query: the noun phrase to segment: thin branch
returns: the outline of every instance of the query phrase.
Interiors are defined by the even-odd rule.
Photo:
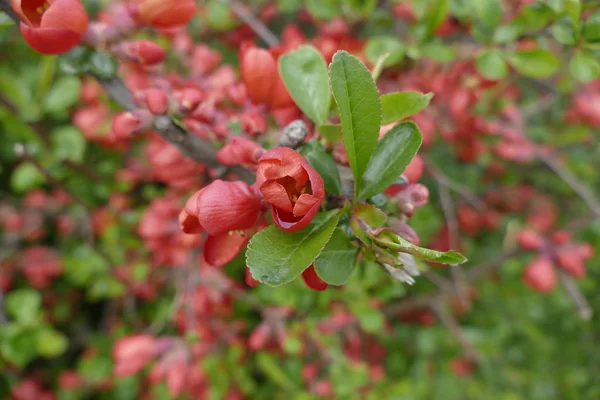
[[[483,211],[487,208],[482,200],[466,186],[453,180],[443,173],[438,167],[428,160],[424,160],[425,169],[439,184],[453,190],[472,206],[479,211]]]
[[[273,47],[279,45],[279,39],[264,23],[257,18],[241,3],[236,0],[219,0],[220,2],[228,5],[234,13],[255,32],[269,47]]]
[[[462,328],[452,315],[447,312],[439,301],[432,301],[430,307],[444,325],[446,327],[462,346],[467,356],[481,364],[484,360],[482,356],[466,336]]]
[[[560,164],[560,163],[556,158],[549,154],[545,154],[541,150],[538,154],[538,158],[548,166],[552,170],[583,200],[596,216],[600,216],[600,204],[595,196],[589,188],[584,184],[573,174],[566,168]]]
[[[573,277],[560,270],[559,271],[559,277],[562,285],[565,290],[577,308],[579,315],[581,319],[586,321],[591,319],[593,315],[593,310],[588,302],[581,292],[578,286]]]

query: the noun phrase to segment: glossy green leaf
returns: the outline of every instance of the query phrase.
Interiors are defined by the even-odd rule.
[[[37,336],[37,328],[31,326],[16,324],[10,324],[7,328],[0,343],[0,352],[3,359],[22,368],[33,359],[37,354],[36,350]]]
[[[594,55],[588,52],[580,50],[577,50],[569,62],[569,70],[572,76],[579,81],[584,82],[589,82],[594,80],[600,76],[600,64]]]
[[[58,357],[66,351],[68,346],[68,340],[65,335],[52,329],[45,328],[38,332],[37,337],[37,344],[36,348],[38,353],[43,357],[50,358]]]
[[[337,228],[333,233],[332,237],[314,263],[316,272],[321,279],[331,285],[343,285],[347,283],[356,266],[356,261],[358,250],[349,240],[343,230]]]
[[[270,226],[259,232],[250,240],[246,253],[246,261],[253,277],[263,283],[273,286],[279,286],[290,282],[300,275],[315,259],[326,245],[338,223],[339,215],[338,209],[324,213],[319,213],[308,226],[298,232],[284,232],[274,225]]]
[[[60,160],[67,160],[75,162],[82,162],[83,160],[87,142],[79,130],[72,126],[65,126],[56,129],[51,132],[50,136],[54,151],[55,157]]]
[[[321,176],[324,182],[326,192],[329,193],[338,195],[342,193],[342,185],[337,165],[331,155],[324,149],[322,145],[315,141],[312,141],[302,146],[299,151],[308,161],[311,165]]]
[[[324,124],[327,120],[331,102],[331,98],[327,68],[325,61],[320,52],[311,46],[301,46],[301,47],[280,57],[279,62],[279,71],[282,79],[291,96],[299,107],[311,120],[317,124]]]
[[[459,253],[452,250],[444,252],[423,248],[415,245],[390,231],[384,231],[376,234],[374,233],[368,233],[372,240],[380,246],[396,251],[400,251],[405,252],[429,261],[446,264],[461,264],[469,260]]]
[[[381,96],[382,110],[382,125],[384,125],[407,118],[421,111],[426,108],[433,97],[433,93],[424,93],[413,91],[405,91],[386,94]]]
[[[14,169],[11,176],[11,186],[13,190],[20,193],[25,192],[40,185],[45,182],[45,178],[32,163],[23,163]]]
[[[369,39],[365,48],[365,54],[370,62],[375,65],[382,56],[387,55],[387,57],[383,63],[384,68],[400,63],[404,57],[405,51],[403,43],[396,37],[392,36],[377,36]]]
[[[48,92],[44,100],[44,108],[47,112],[54,113],[58,113],[66,111],[71,106],[75,104],[79,99],[81,87],[80,80],[76,77],[70,76],[66,76],[59,79],[51,88]]]
[[[495,28],[500,22],[503,14],[502,5],[500,0],[470,0],[473,7],[478,17],[487,27],[491,28]]]
[[[479,54],[476,60],[476,65],[479,72],[487,78],[493,80],[499,80],[505,77],[508,71],[502,52],[496,49],[488,49]]]
[[[395,182],[400,175],[416,154],[422,143],[422,136],[417,126],[411,122],[403,122],[393,127],[379,142],[370,160],[366,170],[362,177],[359,193],[359,198],[367,198],[376,195]]]
[[[579,24],[581,9],[581,4],[580,0],[564,0],[564,9],[567,14],[571,20],[571,22],[575,30],[576,34],[578,33],[579,29]]]
[[[360,218],[364,222],[371,227],[380,227],[384,225],[387,219],[387,214],[376,206],[371,204],[357,204],[352,210],[352,216]]]
[[[89,63],[90,61],[90,71],[100,77],[107,79],[115,76],[117,72],[118,65],[115,59],[109,54],[104,52],[98,51],[94,51],[90,56]]]
[[[592,13],[585,23],[583,27],[583,33],[584,39],[588,42],[595,42],[600,41],[600,8]]]
[[[359,182],[377,142],[381,119],[381,105],[377,88],[368,69],[358,58],[345,51],[338,51],[334,56],[330,68],[330,80],[333,94],[339,109],[345,147],[356,182]]]
[[[41,308],[42,300],[40,293],[32,289],[21,289],[9,292],[6,296],[5,303],[6,312],[14,319],[21,322],[32,322],[37,318]]]
[[[318,132],[330,143],[336,143],[342,140],[342,130],[341,125],[333,124],[327,124],[323,125],[319,125],[317,128]]]
[[[556,73],[560,65],[558,57],[553,53],[544,49],[533,49],[531,50],[525,50],[516,52],[509,57],[509,61],[511,64],[517,71],[526,76],[536,78],[546,78]]]

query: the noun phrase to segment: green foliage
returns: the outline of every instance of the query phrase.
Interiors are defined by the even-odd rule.
[[[424,94],[419,92],[410,91],[385,94],[386,95],[381,96],[382,110],[382,125],[384,125],[407,118],[425,109],[433,97],[433,93]]]
[[[381,192],[395,182],[415,155],[422,144],[422,138],[418,128],[413,122],[404,122],[395,126],[379,141],[363,175],[361,181],[359,195],[360,198],[369,198]]]
[[[584,82],[588,82],[592,81],[600,76],[600,64],[597,58],[592,54],[578,49],[573,56],[569,63],[569,70],[573,77],[579,81]]]
[[[479,71],[486,77],[493,80],[498,80],[503,78],[508,74],[508,69],[502,53],[495,49],[487,49],[478,55],[476,62],[476,65]]]
[[[350,242],[344,231],[338,228],[334,230],[330,240],[314,262],[315,269],[320,278],[331,285],[343,285],[347,283],[356,266],[356,258],[359,250]]]
[[[326,123],[329,112],[331,100],[331,95],[329,89],[329,81],[327,71],[327,67],[321,54],[313,46],[303,46],[298,49],[282,56],[279,60],[279,70],[282,78],[290,94],[300,109],[304,111],[315,123],[320,125]]]
[[[365,52],[368,59],[372,64],[376,64],[381,57],[387,55],[383,64],[383,65],[387,67],[398,64],[403,60],[405,53],[405,49],[403,43],[398,38],[391,36],[379,36],[377,37],[370,38],[366,45]]]
[[[261,282],[274,286],[282,285],[290,282],[299,276],[306,268],[310,266],[323,249],[329,240],[338,222],[339,214],[337,209],[329,212],[318,214],[308,226],[297,232],[284,232],[275,226],[271,226],[256,234],[250,241],[246,254],[247,264],[254,278]]]
[[[378,91],[369,72],[363,63],[355,57],[344,51],[339,51],[334,56],[330,68],[330,80],[333,94],[339,109],[345,147],[354,176],[356,182],[360,182],[361,177],[374,150],[377,142],[381,117],[381,105]],[[355,190],[359,191],[358,183]]]
[[[326,192],[329,193],[339,195],[342,193],[342,186],[339,172],[336,164],[332,156],[317,142],[312,141],[305,144],[298,150],[308,161],[311,165],[322,177],[324,182]]]
[[[542,49],[529,50],[517,51],[510,56],[508,60],[515,69],[522,74],[529,77],[540,78],[546,78],[555,74],[559,67],[559,61],[556,55],[548,50]]]

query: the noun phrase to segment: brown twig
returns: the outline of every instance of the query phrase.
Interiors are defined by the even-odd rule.
[[[255,32],[269,47],[273,47],[279,45],[279,39],[264,23],[257,18],[241,3],[235,0],[218,0],[221,2],[229,6],[234,14],[235,14]]]
[[[577,308],[579,315],[581,319],[586,321],[591,319],[593,315],[593,310],[592,308],[583,295],[573,277],[560,270],[559,271],[559,277],[562,285],[565,290]]]
[[[588,187],[584,184],[573,174],[566,168],[560,164],[560,162],[553,156],[540,151],[538,154],[538,158],[548,166],[552,170],[583,200],[596,216],[600,216],[600,203],[596,197]]]

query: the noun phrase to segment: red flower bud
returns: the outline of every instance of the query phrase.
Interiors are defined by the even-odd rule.
[[[150,112],[155,115],[161,115],[166,114],[169,108],[169,98],[166,92],[163,90],[155,88],[152,88],[145,90],[138,96],[141,103],[145,105]]]
[[[556,272],[549,258],[545,256],[538,256],[526,267],[523,273],[523,279],[526,285],[532,289],[544,294],[552,291],[557,282]]]
[[[23,20],[20,25],[21,33],[28,44],[35,50],[43,54],[59,54],[69,51],[81,41],[88,27],[89,19],[84,8],[79,0],[12,0],[13,9],[20,15]]]
[[[544,244],[544,239],[538,233],[533,230],[524,230],[519,233],[518,238],[518,242],[520,246],[524,249],[529,250],[537,250],[541,248]]]
[[[558,262],[559,267],[568,272],[576,278],[580,279],[586,276],[587,271],[585,267],[583,257],[570,246],[562,248],[557,251],[556,258]]]
[[[412,160],[408,165],[404,171],[403,174],[407,179],[409,183],[415,183],[419,181],[423,175],[424,167],[423,159],[419,155],[415,155],[415,156]]]
[[[189,113],[193,111],[200,103],[204,98],[203,94],[200,90],[193,88],[186,88],[177,93],[176,93],[175,97],[179,105],[180,110],[185,113]]]
[[[249,268],[247,267],[246,266],[245,273],[245,280],[246,284],[250,287],[254,287],[261,283],[257,280],[253,278]]]
[[[291,232],[304,228],[314,217],[318,211],[325,195],[324,184],[322,178],[312,167],[304,157],[294,150],[280,147],[270,150],[260,158],[257,173],[256,185],[262,193],[266,201],[271,204],[273,219],[276,225],[283,230]]]
[[[159,45],[149,40],[144,39],[140,40],[122,42],[119,49],[123,55],[132,61],[140,64],[149,66],[158,64],[164,60],[166,56],[166,51]]]
[[[113,349],[113,356],[115,360],[115,375],[120,377],[131,376],[142,370],[153,357],[156,344],[155,338],[147,334],[140,334],[123,338],[117,341]]]
[[[135,17],[145,24],[157,28],[169,28],[187,24],[194,16],[196,12],[196,6],[195,1],[191,0],[131,0],[137,7]]]
[[[220,163],[229,166],[239,165],[246,166],[256,165],[260,156],[264,153],[264,149],[260,145],[255,142],[239,136],[237,136],[230,139],[232,140],[217,152],[217,158]]]
[[[243,44],[240,50],[240,60],[242,79],[247,88],[249,97],[255,102],[267,104],[274,108],[283,108],[291,106],[295,104],[284,85],[279,75],[276,59],[268,50],[255,47],[253,44]]]
[[[132,112],[123,112],[116,115],[113,120],[112,127],[112,131],[115,137],[119,139],[128,139],[132,134],[141,130],[145,127],[148,126],[151,120],[151,115],[149,115],[148,111],[139,109]]]
[[[221,180],[216,180],[195,194],[187,201],[184,209],[181,213],[179,219],[182,230],[187,233],[197,233],[201,231],[205,231],[214,236],[232,231],[249,229],[254,226],[260,210],[260,199],[246,183],[240,181],[232,182],[225,182]]]
[[[323,291],[328,288],[328,284],[321,279],[317,274],[315,270],[314,265],[310,265],[302,274],[302,277],[306,285],[311,289],[317,291]]]

